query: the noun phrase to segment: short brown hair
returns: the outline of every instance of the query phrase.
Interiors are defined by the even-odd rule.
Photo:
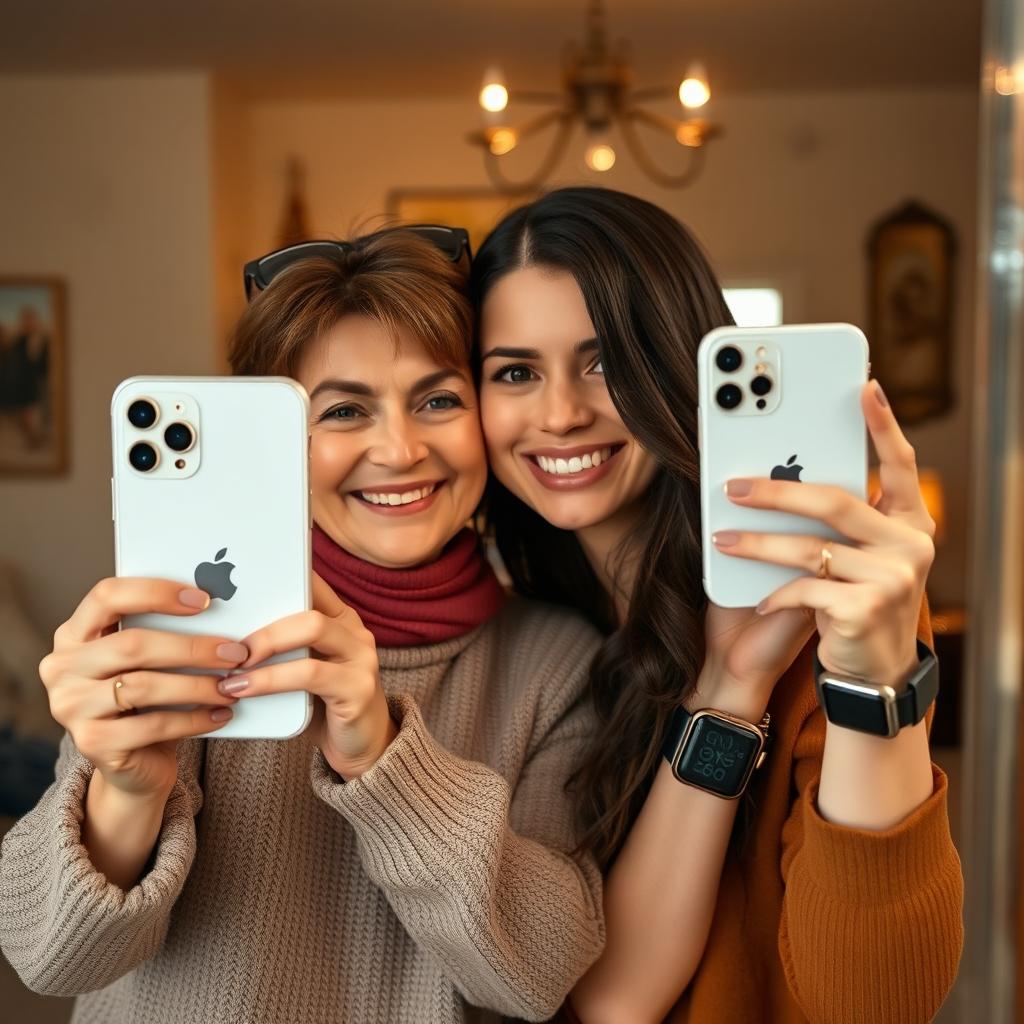
[[[365,315],[389,329],[397,342],[399,329],[410,330],[440,365],[462,368],[468,364],[472,339],[473,318],[467,290],[468,276],[464,266],[454,264],[429,242],[408,231],[391,229],[356,240],[353,249],[337,258],[319,257],[300,260],[280,273],[249,305],[233,330],[228,357],[235,375],[293,375],[303,349],[348,314]]]

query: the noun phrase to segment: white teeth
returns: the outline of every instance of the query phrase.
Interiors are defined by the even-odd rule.
[[[392,492],[385,493],[367,492],[359,492],[360,496],[365,500],[373,504],[395,506],[408,504],[421,499],[434,492],[437,485],[431,485],[422,488],[400,493]]]
[[[539,455],[535,457],[536,462],[545,473],[556,475],[573,475],[587,469],[596,468],[611,457],[611,448],[607,447],[579,457],[572,457],[568,459],[555,458]]]

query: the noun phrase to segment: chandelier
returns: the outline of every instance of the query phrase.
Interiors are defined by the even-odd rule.
[[[583,158],[590,169],[597,172],[609,171],[617,159],[608,134],[614,124],[635,162],[652,181],[665,187],[682,188],[693,182],[702,168],[705,143],[722,133],[721,127],[692,113],[704,107],[711,95],[703,65],[692,63],[679,87],[634,88],[625,43],[620,42],[614,53],[608,45],[603,2],[591,0],[586,17],[586,32],[584,46],[567,45],[561,93],[509,90],[497,68],[488,69],[478,98],[486,120],[483,129],[469,134],[469,141],[482,147],[486,170],[496,188],[505,193],[535,192],[557,166],[566,149],[575,124],[580,121],[589,141]],[[506,174],[502,158],[532,136],[554,125],[556,129],[548,150],[533,175],[523,180],[512,180]],[[643,146],[637,130],[642,125],[671,136],[686,154],[681,170],[664,170],[654,161]],[[509,122],[505,113],[510,102],[554,107],[517,125]],[[677,97],[685,113],[679,120],[642,107],[640,103]]]

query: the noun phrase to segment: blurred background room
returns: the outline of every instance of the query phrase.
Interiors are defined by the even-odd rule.
[[[395,220],[466,225],[476,246],[500,214],[551,186],[590,182],[628,191],[658,203],[693,228],[712,258],[740,323],[848,321],[866,330],[875,367],[917,451],[925,493],[940,533],[929,589],[943,680],[933,731],[936,758],[951,775],[951,814],[968,877],[968,942],[959,983],[939,1020],[1017,1021],[1017,784],[1024,550],[1024,431],[1016,405],[1024,379],[1020,301],[1024,259],[1024,0],[499,0],[482,6],[455,0],[264,4],[231,0],[180,0],[175,4],[45,1],[3,7],[0,36],[0,820],[8,825],[34,803],[50,774],[57,738],[35,670],[54,630],[97,579],[113,571],[108,402],[117,382],[133,374],[226,372],[225,338],[244,303],[241,269],[245,261],[298,238],[341,237]],[[0,961],[0,1004],[10,1020],[67,1020],[71,1003],[32,996]]]

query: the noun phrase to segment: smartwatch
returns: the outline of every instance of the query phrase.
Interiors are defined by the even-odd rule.
[[[939,666],[934,652],[918,639],[917,648],[919,664],[900,694],[894,687],[831,673],[823,667],[815,649],[814,656],[814,670],[819,699],[829,722],[845,728],[887,738],[895,737],[903,727],[920,722],[935,699],[939,688]]]
[[[721,711],[706,709],[691,712],[679,705],[673,714],[662,750],[663,755],[670,764],[675,778],[679,781],[727,799],[736,799],[743,794],[754,771],[762,765],[766,757],[770,716],[767,712],[759,724],[755,725]]]

